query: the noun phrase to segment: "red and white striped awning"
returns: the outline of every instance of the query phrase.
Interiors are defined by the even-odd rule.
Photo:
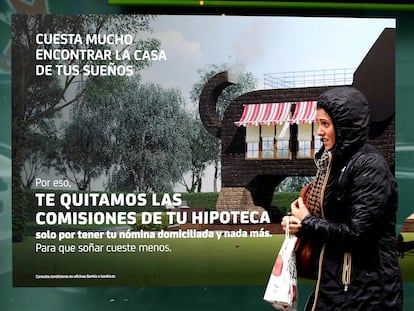
[[[316,121],[316,113],[317,101],[304,101],[300,102],[296,102],[296,106],[295,111],[291,120],[289,121],[292,123],[298,123],[296,124],[303,123],[311,123]]]
[[[295,123],[308,123],[315,122],[316,112],[316,101],[303,101],[294,103],[290,102],[257,104],[248,104],[244,106],[244,109],[240,120],[234,123],[237,127],[246,126],[271,125],[282,124],[286,122]],[[296,104],[295,110],[291,119],[289,117],[292,104]]]
[[[245,105],[241,118],[238,122],[235,122],[236,126],[241,127],[239,126],[266,125],[270,125],[281,124],[288,121],[291,108],[291,102],[284,102],[282,103],[277,103],[255,104],[249,104]]]

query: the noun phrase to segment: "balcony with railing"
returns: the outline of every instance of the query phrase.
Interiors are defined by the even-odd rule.
[[[278,73],[268,73],[264,74],[264,88],[267,89],[290,88],[306,87],[321,86],[348,85],[352,84],[355,68],[343,68],[341,69],[313,70],[309,71],[284,72]]]

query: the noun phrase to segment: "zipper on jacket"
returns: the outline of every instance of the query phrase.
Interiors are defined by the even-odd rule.
[[[348,288],[350,284],[351,276],[352,262],[352,258],[351,253],[347,252],[349,253],[344,253],[343,267],[342,276],[342,283],[344,287],[344,292],[348,291]]]
[[[317,282],[315,288],[315,292],[313,304],[311,311],[313,311],[315,310],[319,294],[320,284],[322,271],[322,267],[324,256],[325,248],[325,244],[323,244],[320,255],[319,260],[318,274],[317,278]]]

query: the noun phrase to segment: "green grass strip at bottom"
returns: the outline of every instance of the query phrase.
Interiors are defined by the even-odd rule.
[[[275,257],[283,239],[283,235],[275,235],[270,238],[234,238],[178,239],[108,239],[86,240],[73,239],[60,243],[46,242],[57,245],[56,252],[52,253],[35,252],[35,244],[41,242],[31,238],[21,243],[15,243],[13,249],[14,254],[13,258],[15,282],[17,286],[68,286],[72,286],[97,285],[110,283],[114,286],[198,286],[221,285],[257,285],[265,283],[271,270]],[[117,279],[107,280],[36,280],[33,276],[40,273],[45,274],[115,274]],[[104,251],[108,245],[122,245],[124,244],[135,245],[137,251],[129,253],[109,253]],[[63,254],[59,253],[59,245],[63,249],[72,245],[77,249],[81,246],[87,248],[90,243],[94,243],[98,252],[94,252],[92,247],[88,253],[82,253],[76,252]],[[150,251],[142,245],[152,245],[159,251]],[[147,250],[146,252],[139,252],[139,248]]]
[[[283,234],[273,236],[269,238],[254,238],[250,237],[232,238],[178,239],[161,238],[149,239],[104,239],[86,240],[74,239],[61,242],[41,241],[29,237],[23,242],[13,244],[13,269],[15,286],[196,286],[265,285],[278,251],[284,238]],[[53,253],[35,252],[35,243],[49,244],[67,248],[71,245],[77,249],[82,245],[86,247],[92,243],[99,249],[98,245],[102,245],[102,251],[94,252],[92,247],[91,252],[81,253],[77,252],[62,254],[57,250]],[[82,275],[109,274],[116,275],[116,279],[68,279],[40,280],[35,278],[35,274],[78,274]],[[410,252],[399,260],[404,282],[414,282],[414,254]],[[127,245],[134,245],[137,251],[122,253],[109,253],[103,250],[109,245]],[[414,240],[414,233],[404,233],[404,240],[409,241]],[[143,251],[139,252],[140,246]]]

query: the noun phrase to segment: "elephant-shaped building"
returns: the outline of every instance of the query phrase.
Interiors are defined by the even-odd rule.
[[[270,208],[275,187],[287,176],[312,176],[316,173],[313,156],[320,146],[313,121],[316,101],[320,94],[332,86],[256,90],[239,96],[228,105],[221,121],[216,112],[216,103],[221,91],[231,84],[229,72],[222,72],[211,78],[204,87],[200,96],[199,109],[201,119],[206,129],[213,135],[221,139],[221,169],[222,185],[216,206],[217,210],[262,210]],[[386,158],[392,168],[394,167],[394,157],[395,125],[394,121],[395,107],[395,29],[385,28],[354,73],[352,85],[362,91],[366,96],[369,102],[371,114],[370,142],[379,149]]]

